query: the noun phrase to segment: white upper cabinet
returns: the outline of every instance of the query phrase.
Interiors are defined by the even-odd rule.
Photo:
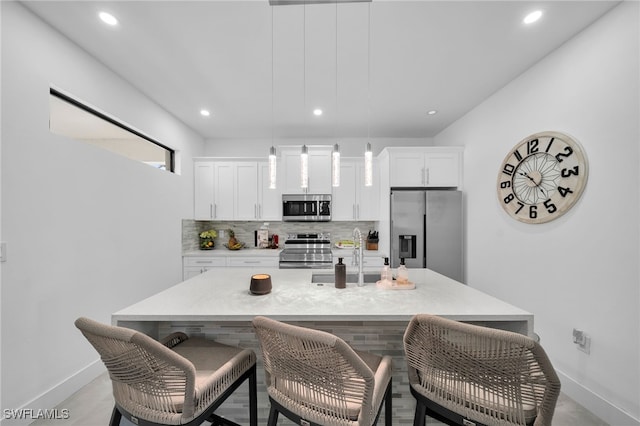
[[[235,205],[235,211],[233,218],[237,220],[253,220],[258,219],[258,166],[256,162],[235,162],[235,180],[234,184],[235,188],[235,195],[234,199]]]
[[[461,175],[462,149],[457,147],[417,147],[413,148],[389,148],[390,187],[459,187],[461,183]]]
[[[258,162],[258,220],[273,220],[278,221],[282,220],[282,193],[279,188],[273,189],[269,189],[269,171],[268,162]]]
[[[214,164],[214,196],[213,219],[218,220],[230,220],[234,219],[234,210],[236,171],[234,162],[228,161],[218,162],[217,160]]]
[[[315,194],[331,194],[331,157],[332,147],[318,146],[308,146],[308,189],[301,188],[301,162],[300,157],[301,151],[300,147],[281,149],[282,181],[283,185],[282,194],[300,194],[304,193]]]
[[[341,169],[340,186],[333,188],[332,203],[332,220],[341,221],[368,220],[374,221],[379,219],[379,170],[376,159],[374,161],[373,174],[373,186],[368,187],[364,185],[364,159],[358,158],[343,158],[341,161]]]
[[[212,159],[208,160],[196,161],[194,165],[195,190],[194,199],[194,218],[201,220],[281,220],[281,192],[276,189],[269,189],[268,172],[268,165],[266,161],[241,161]]]
[[[213,162],[209,161],[199,161],[194,163],[194,219],[199,220],[210,220],[214,218],[214,214],[213,210],[214,206],[214,177]]]

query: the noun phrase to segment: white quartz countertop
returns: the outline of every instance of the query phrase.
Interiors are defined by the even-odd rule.
[[[463,321],[525,321],[530,332],[533,328],[533,314],[427,269],[409,269],[409,279],[417,285],[414,290],[387,290],[378,288],[375,284],[366,284],[362,288],[347,282],[347,289],[336,289],[331,283],[320,286],[311,283],[312,273],[331,273],[331,270],[249,268],[216,268],[185,281],[117,312],[112,315],[113,323],[132,321],[248,321],[258,314],[285,321],[407,321],[416,313],[429,313]],[[249,289],[251,275],[259,273],[271,274],[273,286],[272,292],[266,295],[251,295]]]

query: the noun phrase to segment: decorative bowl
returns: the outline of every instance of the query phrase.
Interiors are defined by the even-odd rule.
[[[223,243],[224,247],[225,247],[230,250],[239,250],[245,247],[245,243],[244,242],[240,242],[237,244],[239,244],[238,246],[234,246],[230,247],[227,243]]]

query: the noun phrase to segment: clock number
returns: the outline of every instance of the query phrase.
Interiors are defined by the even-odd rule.
[[[558,190],[560,194],[562,197],[566,197],[566,195],[573,192],[570,188],[566,188],[558,186]]]
[[[502,181],[500,185],[502,189],[507,188],[511,187],[511,181]]]
[[[522,161],[523,157],[522,156],[517,149],[516,151],[515,149],[514,155],[516,158],[518,162]]]
[[[537,205],[531,205],[529,211],[529,216],[532,220],[533,219],[537,218]]]
[[[518,214],[520,211],[524,206],[524,204],[522,202],[518,201],[517,203],[519,206],[517,210],[516,209],[515,214]]]
[[[551,199],[549,199],[544,202],[544,205],[547,209],[548,213],[553,213],[557,211],[557,209],[555,205],[551,202]]]
[[[508,163],[504,165],[503,173],[504,173],[510,176],[512,176],[513,172],[514,172],[515,168],[514,166]]]
[[[549,142],[545,151],[547,153],[548,153],[555,138],[552,137]]]
[[[512,193],[511,193],[504,198],[504,202],[505,204],[509,204],[514,198],[514,194]]]
[[[538,143],[539,143],[538,139],[534,139],[527,142],[527,154],[531,154],[537,152],[538,152]]]
[[[579,166],[577,165],[570,169],[562,169],[561,174],[562,177],[565,178],[569,177],[572,175],[576,175],[576,177],[579,173]]]
[[[568,157],[573,153],[573,149],[569,146],[566,146],[564,149],[565,152],[563,153],[559,153],[555,156],[558,162],[562,162],[563,160],[562,156],[563,157]]]

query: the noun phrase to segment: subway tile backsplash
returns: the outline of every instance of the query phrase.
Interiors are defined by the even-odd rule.
[[[183,252],[199,250],[198,241],[198,234],[204,230],[215,229],[218,233],[218,237],[215,242],[217,248],[223,247],[222,244],[228,241],[227,230],[232,228],[238,240],[245,243],[249,247],[254,247],[254,231],[260,228],[265,222],[259,221],[198,221],[190,219],[182,219],[182,246]],[[280,236],[281,246],[285,235],[290,233],[319,232],[330,232],[332,243],[346,239],[352,239],[353,228],[357,227],[361,230],[365,238],[369,230],[377,230],[377,222],[371,221],[353,221],[349,222],[343,221],[321,222],[269,222],[269,235],[276,234]],[[220,230],[225,230],[225,238],[220,237]]]

